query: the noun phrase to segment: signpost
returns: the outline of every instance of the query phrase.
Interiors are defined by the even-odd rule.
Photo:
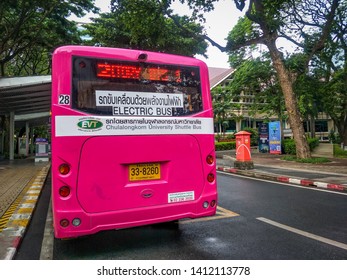
[[[259,152],[264,153],[268,153],[269,151],[269,128],[268,123],[263,123],[265,122],[261,123],[258,129],[259,135],[259,139],[258,144]]]
[[[273,154],[281,154],[281,133],[280,122],[278,121],[274,121],[276,122],[270,122],[269,125],[269,139],[270,153]]]

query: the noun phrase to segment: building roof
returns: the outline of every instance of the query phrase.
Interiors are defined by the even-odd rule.
[[[234,71],[234,69],[230,68],[221,68],[209,67],[208,70],[209,70],[209,74],[210,86],[211,89],[218,85],[230,76]]]

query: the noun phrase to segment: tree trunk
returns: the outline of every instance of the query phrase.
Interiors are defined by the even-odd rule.
[[[309,116],[310,120],[310,130],[311,138],[315,138],[316,137],[315,124],[315,120],[314,116],[311,115]]]
[[[296,147],[296,156],[301,159],[310,158],[311,156],[304,129],[300,114],[298,107],[297,100],[295,94],[293,90],[293,85],[290,74],[285,67],[281,55],[276,46],[274,40],[269,40],[266,44],[269,50],[274,66],[276,70],[282,91],[284,95],[285,103],[286,111],[287,109],[288,118],[293,134]]]
[[[347,146],[347,121],[345,120],[335,120],[335,123],[337,127],[340,138],[340,142],[342,149],[345,146]]]

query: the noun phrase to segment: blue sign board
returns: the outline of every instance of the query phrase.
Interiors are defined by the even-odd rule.
[[[279,120],[274,122],[270,122],[269,125],[269,139],[270,153],[275,154],[281,154],[281,129]]]

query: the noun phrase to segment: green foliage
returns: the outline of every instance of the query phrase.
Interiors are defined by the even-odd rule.
[[[317,138],[310,138],[309,137],[308,142],[310,149],[310,151],[312,151],[317,147],[319,146],[319,139]]]
[[[256,58],[250,58],[246,60],[242,60],[238,62],[238,67],[232,75],[232,83],[230,83],[228,90],[233,100],[237,101],[241,95],[250,96],[254,101],[247,105],[243,103],[243,106],[247,106],[251,116],[259,113],[265,115],[265,117],[270,117],[277,116],[281,121],[285,118],[284,113],[285,109],[284,102],[284,98],[275,72],[267,53],[265,53],[261,56]],[[230,58],[235,57],[232,54]]]
[[[332,74],[329,81],[324,83],[320,89],[322,101],[322,105],[324,109],[334,121],[335,124],[338,129],[339,136],[345,135],[345,131],[347,116],[347,68],[339,70]],[[341,139],[342,140],[347,146],[347,139]],[[346,62],[347,60],[347,52],[346,54]],[[347,67],[347,63],[345,63],[345,67]]]
[[[284,154],[295,155],[296,153],[296,148],[295,141],[292,139],[286,139],[284,140],[283,141],[283,152]]]
[[[225,88],[219,85],[217,87],[213,88],[211,92],[212,96],[213,104],[214,115],[216,122],[222,124],[223,128],[226,121],[227,119],[231,119],[236,116],[233,112],[233,111],[238,109],[239,105],[232,102],[233,100],[233,96],[229,90],[228,88]]]
[[[296,155],[296,148],[295,141],[292,139],[284,139],[283,142],[283,150],[284,154],[292,155]],[[319,139],[317,138],[308,138],[308,142],[310,150],[311,151],[313,151],[319,144]]]
[[[318,113],[322,111],[322,106],[323,106],[321,97],[319,93],[319,87],[321,83],[320,81],[311,76],[303,74],[298,77],[294,84],[294,89],[298,96],[299,108],[302,115],[306,118],[313,117],[317,117]]]
[[[220,142],[228,142],[235,141],[235,134],[233,133],[231,134],[224,134],[226,135],[216,134],[215,137],[215,141]]]
[[[282,160],[293,161],[301,163],[318,164],[326,163],[331,162],[329,159],[320,157],[316,158],[299,159],[294,156],[285,156],[280,159]]]
[[[33,128],[34,132],[35,139],[36,138],[44,138],[49,139],[50,137],[50,132],[49,134],[47,125],[39,125],[41,126],[37,126]]]
[[[249,18],[245,17],[241,17],[243,18],[239,18],[238,22],[230,32],[227,38],[228,42],[228,47],[232,49],[234,45],[241,45],[245,44],[245,42],[251,39],[253,39],[259,36],[260,35],[260,31]]]
[[[216,151],[229,150],[234,150],[236,148],[236,144],[235,141],[230,141],[232,142],[217,142],[215,143],[215,147]]]
[[[92,0],[72,0],[64,1],[54,0],[50,1],[36,0],[28,1],[21,0],[17,1],[1,1],[0,6],[0,36],[1,40],[0,49],[0,76],[21,75],[46,74],[50,71],[50,55],[55,47],[60,45],[82,43],[77,28],[77,24],[68,20],[67,17],[74,13],[77,16],[82,16],[89,11],[97,11]]]
[[[335,144],[333,147],[334,155],[334,157],[345,158],[347,158],[347,151],[342,149],[340,145],[339,144]]]
[[[340,137],[338,133],[335,133],[334,129],[333,131],[332,129],[329,133],[329,141],[334,144],[340,144],[341,142],[341,141]]]
[[[207,48],[207,44],[201,35],[203,32],[203,27],[185,16],[171,15],[169,17],[165,15],[165,4],[158,1],[150,0],[145,1],[141,0],[123,0],[121,1],[113,1],[111,13],[100,14],[100,18],[94,19],[92,23],[85,26],[86,29],[85,34],[92,39],[87,44],[112,47],[133,48],[192,56],[198,54],[204,55]]]

